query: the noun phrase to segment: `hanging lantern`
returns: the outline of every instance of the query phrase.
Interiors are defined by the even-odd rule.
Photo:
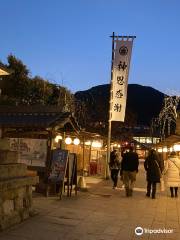
[[[60,139],[61,140],[62,140],[62,136],[61,135],[57,135],[55,138],[55,142],[58,143]]]
[[[80,141],[78,138],[75,138],[73,141],[74,145],[79,145]]]
[[[68,136],[65,140],[65,143],[68,145],[72,143],[72,139],[69,137]]]

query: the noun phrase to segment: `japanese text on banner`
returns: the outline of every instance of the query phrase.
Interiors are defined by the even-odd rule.
[[[128,79],[128,74],[129,70],[132,47],[133,40],[116,40],[115,57],[114,56],[113,67],[113,72],[112,89],[111,110],[111,121],[120,121],[124,122],[126,106],[127,93]]]

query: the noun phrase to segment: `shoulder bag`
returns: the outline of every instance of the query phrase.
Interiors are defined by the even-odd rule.
[[[170,160],[177,168],[179,172],[179,177],[180,175],[180,170],[178,166],[177,167],[176,163]]]
[[[165,190],[165,185],[163,176],[161,170],[157,161],[155,159],[156,164],[158,167],[158,168],[160,175],[160,190],[163,191]]]

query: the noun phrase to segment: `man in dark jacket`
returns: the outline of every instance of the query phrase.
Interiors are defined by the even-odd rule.
[[[127,197],[132,196],[134,184],[136,180],[136,175],[138,171],[139,162],[138,158],[138,154],[134,152],[133,151],[133,147],[130,147],[129,152],[126,152],[123,156],[123,158],[121,164],[121,173],[123,182],[125,186],[126,194]]]

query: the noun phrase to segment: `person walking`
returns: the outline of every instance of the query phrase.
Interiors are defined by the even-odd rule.
[[[151,149],[144,163],[144,167],[146,171],[147,185],[147,191],[146,196],[149,197],[151,196],[153,200],[156,196],[156,184],[160,182],[161,174],[163,170],[163,163],[159,158],[155,150],[153,149]]]
[[[176,153],[174,151],[170,153],[170,156],[169,156],[167,161],[166,161],[164,173],[165,174],[167,178],[166,180],[167,185],[170,189],[171,197],[178,197],[178,187],[180,187],[180,160]]]
[[[120,168],[121,155],[115,148],[110,154],[110,159],[109,166],[111,173],[111,178],[113,182],[113,189],[116,189],[117,188],[118,176],[118,175]]]
[[[133,192],[134,182],[135,184],[136,179],[136,175],[138,171],[139,162],[138,155],[137,153],[133,151],[133,147],[130,147],[129,152],[124,153],[123,156],[121,164],[121,176],[123,183],[125,187],[126,197],[132,196]]]

